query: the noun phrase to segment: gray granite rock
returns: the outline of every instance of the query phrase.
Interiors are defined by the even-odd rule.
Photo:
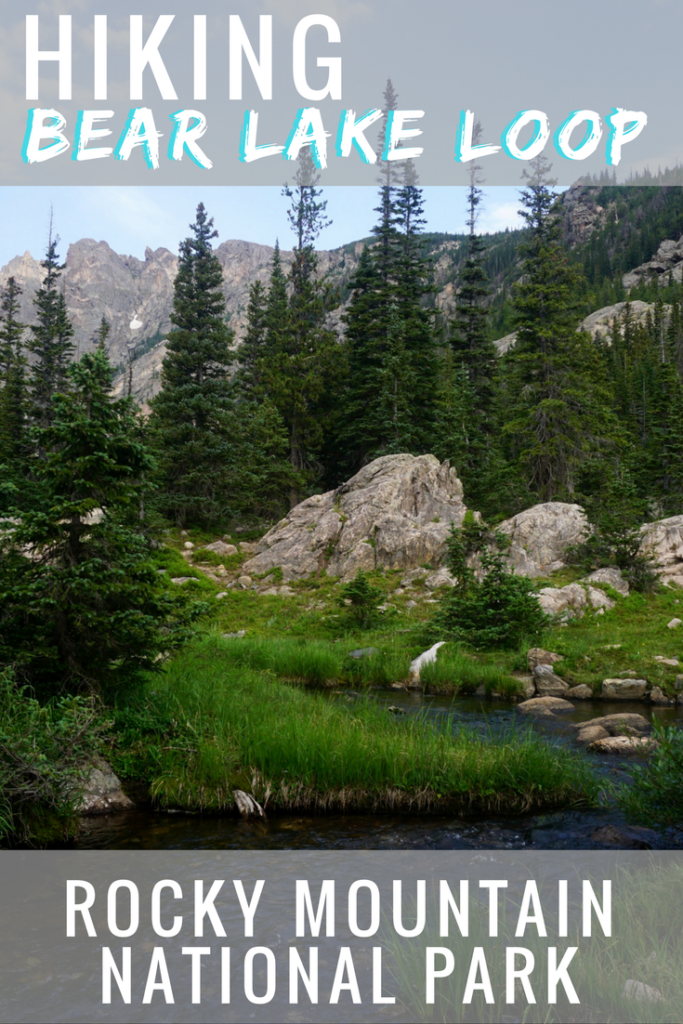
[[[254,576],[280,567],[286,580],[302,578],[322,569],[345,580],[353,579],[359,569],[367,571],[377,568],[412,570],[427,562],[438,564],[446,553],[446,540],[452,523],[460,525],[466,512],[461,483],[448,462],[441,463],[432,455],[415,456],[401,454],[381,457],[364,467],[349,481],[333,491],[314,496],[299,504],[260,540],[257,554],[244,564],[244,570]]]

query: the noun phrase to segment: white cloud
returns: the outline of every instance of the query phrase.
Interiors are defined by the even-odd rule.
[[[521,229],[524,225],[519,213],[520,207],[519,203],[510,201],[498,202],[488,199],[477,226],[481,232],[488,233],[503,231],[507,228],[514,229]]]
[[[296,25],[301,19],[312,13],[329,15],[342,27],[353,22],[365,21],[372,16],[372,7],[361,0],[318,0],[313,4],[308,0],[289,0],[285,3],[281,0],[265,0],[264,9],[278,19],[292,26]]]
[[[98,226],[98,235],[108,241],[113,237],[130,239],[130,248],[136,248],[148,245],[155,246],[155,240],[161,237],[165,239],[174,226],[175,218],[164,207],[164,189],[157,190],[154,199],[150,189],[131,186],[114,187],[103,186],[84,189],[81,194],[83,199],[81,211],[90,214]]]

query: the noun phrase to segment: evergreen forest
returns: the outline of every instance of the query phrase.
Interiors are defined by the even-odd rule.
[[[671,273],[624,288],[623,275],[651,259],[662,241],[683,236],[683,187],[601,182],[581,186],[596,222],[585,238],[572,235],[572,217],[541,156],[524,173],[519,229],[488,237],[477,230],[487,197],[474,167],[467,195],[468,232],[460,235],[425,233],[425,198],[412,169],[379,178],[376,212],[352,276],[341,290],[320,271],[318,244],[328,221],[327,204],[310,157],[300,160],[294,183],[283,190],[292,232],[292,258],[285,260],[276,239],[267,283],[251,284],[245,335],[238,345],[226,313],[222,271],[214,250],[219,227],[200,202],[181,246],[160,388],[144,417],[132,397],[113,398],[105,316],[92,349],[76,359],[61,277],[59,241],[51,232],[31,326],[19,321],[20,284],[11,276],[0,291],[0,633],[1,831],[40,842],[42,824],[58,818],[81,762],[105,745],[120,772],[145,778],[169,806],[184,799],[164,765],[172,729],[186,730],[176,748],[187,749],[190,724],[141,704],[131,725],[130,703],[215,621],[216,599],[178,552],[220,535],[254,541],[304,499],[338,487],[371,461],[394,453],[432,454],[456,468],[466,503],[492,526],[540,502],[578,503],[613,549],[623,549],[640,523],[683,513],[683,284]],[[372,629],[383,590],[360,577],[345,596],[350,628]],[[54,778],[27,785],[24,737],[32,730],[41,739],[44,763],[61,765],[61,797],[55,797]],[[435,258],[444,241],[452,242],[453,309],[446,312],[435,303]],[[623,303],[604,332],[591,333],[580,326],[591,311]],[[133,755],[125,737],[144,720],[156,754]],[[588,791],[578,768],[572,768],[571,792]],[[649,304],[645,315],[634,315],[636,299]],[[499,349],[495,342],[514,332],[514,342]],[[429,632],[411,636],[416,651]],[[171,575],[198,585],[172,586]],[[234,775],[245,767],[235,753]],[[501,559],[494,563],[505,588]],[[545,628],[533,615],[532,632]]]

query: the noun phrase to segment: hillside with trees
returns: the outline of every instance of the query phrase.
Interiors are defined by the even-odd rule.
[[[583,185],[559,198],[542,157],[525,172],[520,230],[486,237],[477,231],[477,216],[486,198],[474,167],[468,195],[468,232],[461,236],[424,234],[424,196],[412,172],[380,180],[375,220],[365,241],[338,251],[335,261],[315,248],[326,219],[326,201],[309,157],[300,161],[294,184],[284,190],[294,242],[286,260],[276,240],[266,265],[250,281],[237,338],[227,309],[224,270],[216,248],[217,227],[200,202],[175,266],[169,329],[151,346],[161,359],[159,385],[143,413],[128,387],[114,388],[111,324],[101,310],[88,350],[79,352],[62,281],[58,239],[51,233],[29,315],[23,282],[10,275],[0,293],[0,662],[8,701],[76,701],[69,713],[75,730],[93,701],[119,709],[208,622],[218,607],[212,583],[248,550],[215,540],[204,575],[192,566],[193,537],[242,536],[247,545],[303,501],[331,491],[383,456],[432,456],[456,469],[467,507],[481,513],[492,526],[540,503],[569,503],[586,509],[600,553],[637,578],[638,557],[632,542],[639,524],[683,512],[683,289],[675,249],[668,274],[638,278],[628,294],[623,277],[650,261],[663,241],[683,234],[683,194],[678,187]],[[357,620],[369,629],[382,594],[360,574],[341,600],[342,609],[359,605]],[[509,585],[501,558],[484,550],[482,565],[494,568],[513,601],[533,602],[532,587]],[[615,305],[604,333],[591,333],[582,326],[588,312]],[[314,585],[322,587],[330,552],[323,550]],[[525,619],[539,635],[545,618],[527,610]],[[493,342],[514,330],[514,340],[501,355]],[[184,545],[183,574],[171,538]],[[132,380],[132,366],[123,366],[118,381]],[[468,586],[481,594],[468,568]]]

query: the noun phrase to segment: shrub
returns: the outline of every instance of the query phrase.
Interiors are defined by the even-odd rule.
[[[341,590],[340,603],[345,607],[347,617],[351,619],[353,626],[359,629],[368,629],[375,623],[378,614],[377,607],[384,598],[383,592],[370,584],[364,572],[359,569],[354,580],[344,586]],[[345,605],[346,600],[352,601],[349,606]]]
[[[468,512],[461,528],[452,527],[448,540],[448,565],[456,581],[455,586],[442,598],[441,606],[430,627],[430,633],[468,644],[475,648],[516,648],[523,640],[538,637],[549,621],[539,604],[533,583],[526,578],[514,575],[504,560],[504,552],[510,541],[504,534],[490,532],[485,524],[476,522],[472,514]],[[471,565],[476,558],[479,564],[478,572]]]
[[[620,803],[631,817],[645,824],[680,826],[683,815],[683,730],[673,726],[665,727],[655,721],[654,726],[654,737],[658,744],[645,764],[636,765],[633,769],[633,784],[623,788],[619,795]]]
[[[25,688],[17,688],[10,672],[0,673],[0,837],[37,845],[67,838],[77,832],[78,824],[75,808],[78,792],[101,745],[101,735],[106,725],[100,717],[94,699],[71,696],[59,698],[44,707],[27,695]]]
[[[613,483],[600,502],[587,502],[587,510],[591,523],[590,533],[583,542],[572,547],[565,555],[565,560],[580,567],[583,571],[588,572],[604,567],[617,567],[633,591],[650,592],[657,588],[658,576],[653,561],[640,552],[641,535],[640,525],[646,517],[646,504],[636,496],[634,485],[627,479]]]

